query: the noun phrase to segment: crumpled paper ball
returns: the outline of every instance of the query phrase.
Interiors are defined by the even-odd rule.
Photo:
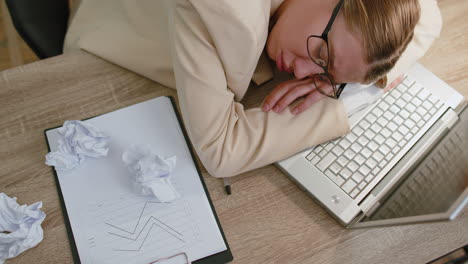
[[[107,136],[92,124],[76,120],[66,121],[62,127],[57,129],[62,138],[59,141],[59,146],[57,151],[51,152],[46,155],[46,165],[53,166],[58,170],[70,170],[83,163],[86,157],[99,158],[97,157],[107,156],[109,148],[109,136]]]
[[[165,158],[154,153],[148,146],[137,145],[133,145],[123,153],[122,158],[128,169],[132,175],[132,181],[139,192],[144,195],[153,195],[161,202],[169,202],[181,197],[174,187],[171,181],[172,172],[176,165],[176,156]]]
[[[4,263],[5,259],[13,258],[30,248],[35,247],[43,238],[43,232],[41,224],[47,215],[39,209],[42,208],[42,202],[38,202],[29,206],[25,205],[20,206],[16,201],[16,198],[9,198],[5,193],[0,193],[0,264]]]

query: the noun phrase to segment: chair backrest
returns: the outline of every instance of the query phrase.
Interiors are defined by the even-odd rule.
[[[14,25],[19,34],[39,58],[42,59],[58,55],[63,52],[63,47],[64,39],[67,28],[69,13],[69,5],[68,0],[6,0],[7,5]]]

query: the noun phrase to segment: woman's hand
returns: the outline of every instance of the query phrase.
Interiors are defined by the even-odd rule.
[[[287,81],[282,83],[275,87],[271,93],[267,96],[263,105],[261,109],[265,112],[271,111],[278,113],[282,112],[285,108],[297,99],[303,97],[305,97],[303,101],[292,109],[291,113],[295,115],[299,114],[307,109],[314,103],[324,98],[325,96],[316,90],[312,80],[309,77],[304,79],[296,79]]]

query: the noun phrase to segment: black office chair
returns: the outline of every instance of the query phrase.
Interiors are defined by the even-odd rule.
[[[52,57],[63,53],[63,45],[68,23],[69,13],[69,4],[68,0],[5,0],[14,25],[19,34],[40,59]]]

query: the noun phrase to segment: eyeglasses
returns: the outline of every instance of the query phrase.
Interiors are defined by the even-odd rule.
[[[316,74],[310,76],[317,90],[324,95],[336,99],[338,99],[341,93],[346,85],[346,83],[340,84],[338,88],[334,80],[328,71],[329,63],[329,55],[328,34],[331,29],[331,27],[343,4],[344,0],[340,0],[334,9],[330,19],[328,23],[321,36],[316,35],[312,35],[307,38],[307,51],[309,56],[314,63],[322,68],[325,72]]]

